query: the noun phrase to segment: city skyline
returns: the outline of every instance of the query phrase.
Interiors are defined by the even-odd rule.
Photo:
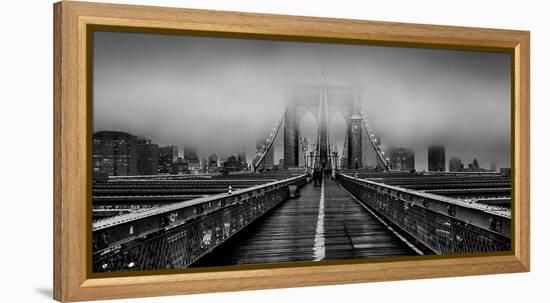
[[[204,164],[204,169],[208,170],[213,163],[211,157],[216,157],[215,168],[223,168],[229,158],[244,159],[244,167],[252,169],[248,164],[252,164],[257,160],[262,148],[260,146],[261,141],[256,142],[256,153],[250,157],[246,155],[246,151],[242,149],[235,153],[226,155],[219,156],[215,154],[211,154],[207,156],[201,154],[193,147],[185,147],[181,148],[176,145],[171,145],[161,146],[157,144],[149,138],[145,137],[136,136],[130,133],[117,131],[99,131],[94,133],[94,144],[96,135],[104,133],[118,133],[132,137],[136,142],[138,157],[136,157],[138,162],[137,175],[146,175],[166,173],[168,171],[162,171],[163,164],[166,165],[174,164],[180,161],[187,164],[193,164],[196,166],[188,166],[192,170],[201,168]],[[443,159],[439,163],[440,169],[419,170],[415,164],[416,159],[415,152],[409,149],[401,147],[392,147],[388,148],[389,169],[395,171],[431,171],[454,172],[464,171],[469,169],[475,171],[498,171],[495,160],[491,161],[488,167],[479,164],[476,157],[472,158],[472,163],[468,163],[468,159],[462,159],[458,157],[452,157],[445,161],[445,146],[428,146],[428,156],[432,148],[437,148],[442,149]],[[157,151],[156,158],[153,163],[143,164],[139,164],[140,159],[143,155],[139,148],[144,149],[140,144],[154,145]],[[273,156],[273,150],[270,150],[265,161],[263,161],[261,167],[268,168],[278,167],[278,169],[282,169]],[[162,151],[167,149],[175,150],[175,155],[172,155],[173,161],[169,161],[163,160]],[[140,166],[145,165],[153,165],[154,169],[149,168],[145,174]],[[456,167],[457,161],[461,167]],[[499,168],[510,168],[504,166]],[[466,160],[463,164],[462,160]],[[301,161],[301,165],[305,165]]]
[[[457,51],[270,41],[97,32],[94,39],[94,130],[118,130],[150,138],[159,145],[195,146],[201,157],[215,153],[220,157],[235,155],[244,145],[248,162],[254,157],[257,138],[270,129],[279,116],[287,92],[295,86],[313,83],[325,83],[329,85],[354,85],[360,87],[362,106],[376,133],[383,137],[384,148],[403,147],[414,151],[416,170],[428,169],[428,145],[440,144],[445,146],[448,159],[459,156],[466,164],[476,157],[482,167],[489,167],[493,161],[500,167],[510,167],[510,120],[509,55],[505,54]],[[337,117],[331,124],[342,125],[343,117]],[[343,142],[341,136],[332,141]]]

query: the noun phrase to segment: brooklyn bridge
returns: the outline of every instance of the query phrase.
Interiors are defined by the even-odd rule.
[[[296,90],[288,97],[280,118],[260,147],[249,172],[209,173],[198,175],[113,176],[93,182],[92,268],[94,272],[111,272],[174,269],[193,267],[307,261],[494,252],[511,250],[511,175],[494,172],[422,172],[397,170],[391,165],[389,155],[382,148],[371,124],[362,110],[359,94],[352,89],[333,89],[322,86]],[[328,124],[337,112],[346,118],[345,140],[341,149],[331,140]],[[318,125],[314,142],[306,142],[300,132],[300,123],[306,113],[312,113]],[[267,169],[266,161],[271,161],[276,142],[282,142],[282,169],[276,171]]]

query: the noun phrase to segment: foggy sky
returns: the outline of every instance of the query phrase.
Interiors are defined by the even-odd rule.
[[[151,34],[96,32],[94,36],[93,107],[94,130],[119,130],[146,137],[160,145],[195,146],[202,157],[214,153],[222,158],[235,153],[245,146],[249,162],[255,152],[256,139],[268,132],[279,117],[288,91],[297,86],[322,84],[360,87],[362,107],[375,133],[381,135],[383,146],[407,147],[414,151],[417,170],[427,169],[427,149],[429,144],[443,144],[446,148],[446,161],[453,156],[459,156],[465,165],[476,157],[482,167],[488,168],[491,161],[496,161],[498,167],[510,167],[511,100],[510,91],[510,54],[495,53],[351,45],[176,36]],[[343,142],[343,117],[334,119],[330,127],[333,142]],[[304,134],[317,126],[306,116],[302,124]]]

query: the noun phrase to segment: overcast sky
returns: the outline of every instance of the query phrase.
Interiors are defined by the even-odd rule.
[[[427,169],[427,149],[429,144],[443,144],[446,148],[446,159],[457,155],[466,164],[477,158],[481,166],[488,168],[491,161],[496,161],[499,167],[510,167],[510,131],[511,123],[510,54],[496,53],[332,44],[253,40],[127,33],[96,32],[94,38],[94,67],[93,84],[94,130],[119,130],[146,137],[160,145],[195,146],[202,157],[214,153],[222,158],[235,153],[244,146],[250,159],[254,153],[256,139],[268,132],[279,117],[288,91],[297,86],[322,84],[360,87],[362,107],[375,133],[381,135],[383,146],[407,147],[415,151],[416,169]],[[343,118],[335,118],[330,129],[333,142],[343,142]],[[302,124],[304,133],[315,127],[314,121],[306,116]]]

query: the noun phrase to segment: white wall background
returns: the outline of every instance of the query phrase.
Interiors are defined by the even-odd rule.
[[[550,208],[545,193],[549,168],[547,135],[550,93],[548,89],[550,78],[550,18],[544,1],[486,1],[472,0],[450,1],[359,1],[343,0],[322,2],[318,0],[296,1],[287,0],[251,1],[242,0],[224,1],[209,0],[181,1],[135,1],[114,1],[112,2],[165,6],[346,18],[530,30],[532,34],[531,71],[532,137],[532,273],[394,282],[240,292],[214,294],[122,300],[128,302],[333,302],[397,301],[410,302],[524,302],[548,301],[547,285],[550,273],[550,247],[548,237]],[[0,260],[0,302],[51,302],[52,271],[52,4],[51,0],[31,1],[4,1],[0,10],[1,33],[0,38],[0,103],[1,144],[0,151],[1,182],[0,189],[1,216]]]

